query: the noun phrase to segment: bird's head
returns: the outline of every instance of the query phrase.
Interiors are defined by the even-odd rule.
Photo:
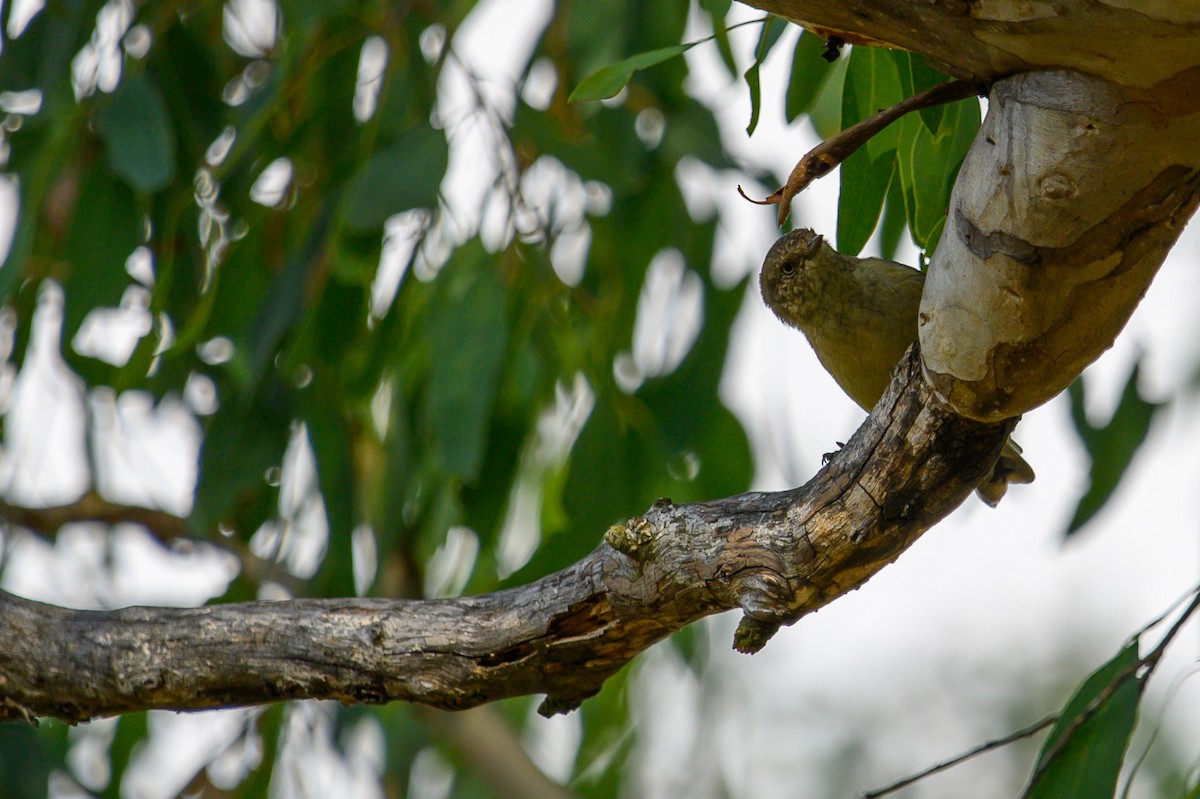
[[[760,275],[760,289],[764,302],[785,323],[799,327],[812,317],[820,307],[824,284],[828,278],[830,266],[836,266],[838,255],[824,241],[823,237],[808,229],[798,229],[788,233],[776,241],[767,253]]]

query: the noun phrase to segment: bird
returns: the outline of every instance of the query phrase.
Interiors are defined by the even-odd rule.
[[[804,333],[823,367],[854,402],[869,413],[891,382],[892,371],[918,336],[918,315],[925,274],[917,269],[886,259],[849,257],[839,253],[820,235],[809,229],[796,229],[780,237],[767,252],[759,278],[762,299],[780,321]],[[1036,474],[1022,456],[1020,446],[1008,439],[991,474],[976,488],[978,496],[993,508],[1006,493],[1009,484],[1032,483]]]

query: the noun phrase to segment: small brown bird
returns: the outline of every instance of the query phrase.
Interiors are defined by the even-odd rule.
[[[782,236],[769,250],[760,274],[760,290],[765,303],[781,321],[803,332],[821,363],[852,400],[869,413],[890,383],[892,370],[918,336],[917,321],[925,274],[899,263],[876,258],[855,258],[841,255],[812,230],[799,229]],[[1006,493],[1008,484],[1032,483],[1035,472],[1020,455],[1021,449],[1010,439],[1006,444],[993,471],[976,490],[982,500],[994,507]]]

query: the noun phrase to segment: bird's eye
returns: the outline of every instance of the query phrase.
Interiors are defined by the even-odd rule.
[[[785,261],[781,266],[781,271],[783,275],[793,275],[796,270],[796,266],[794,262],[789,261]]]

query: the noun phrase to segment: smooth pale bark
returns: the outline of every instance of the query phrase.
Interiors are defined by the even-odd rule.
[[[928,378],[953,407],[974,418],[993,421],[1021,414],[1055,396],[1113,344],[1200,200],[1200,114],[1179,104],[1163,104],[1144,94],[1131,95],[1110,83],[1073,72],[1028,72],[994,84],[988,114],[960,172],[941,244],[931,263],[918,325]]]
[[[109,611],[70,610],[0,594],[0,719],[50,716],[74,722],[141,709],[203,709],[309,697],[375,703],[401,699],[455,710],[510,696],[545,692],[544,712],[568,711],[599,689],[605,679],[654,642],[707,615],[738,607],[745,613],[734,644],[744,651],[757,651],[776,630],[861,585],[964,499],[997,456],[1012,424],[985,425],[958,416],[937,400],[924,380],[915,350],[868,421],[820,473],[804,487],[780,493],[755,493],[687,506],[660,500],[647,513],[608,530],[605,543],[572,567],[523,587],[477,597],[429,601],[351,599],[237,603],[199,608],[131,608]]]
[[[751,4],[799,21],[822,34],[904,48],[933,59],[956,76],[993,83],[987,116],[957,179],[943,237],[930,266],[921,306],[920,339],[928,378],[951,407],[970,417],[991,422],[1020,415],[1056,396],[1115,340],[1195,209],[1200,188],[1200,2],[1142,2],[1079,0],[936,2],[892,0],[751,0]]]

